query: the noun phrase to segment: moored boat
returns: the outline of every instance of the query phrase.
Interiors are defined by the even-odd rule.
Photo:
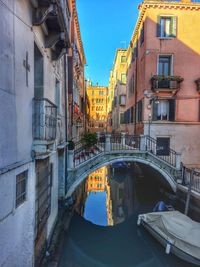
[[[156,212],[138,215],[138,225],[142,224],[146,228],[166,249],[166,254],[172,253],[181,259],[196,265],[200,266],[200,223],[198,223],[178,211],[167,211],[163,212]]]

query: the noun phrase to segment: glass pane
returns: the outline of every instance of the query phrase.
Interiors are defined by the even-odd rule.
[[[163,37],[165,36],[165,19],[163,18],[161,18],[160,25],[160,29],[161,27],[160,32],[160,36]]]
[[[170,18],[166,18],[165,21],[165,37],[169,37],[170,35],[170,27],[171,19]]]

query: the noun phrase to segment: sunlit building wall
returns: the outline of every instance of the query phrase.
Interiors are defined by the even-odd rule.
[[[107,171],[106,167],[102,167],[94,172],[88,176],[86,186],[87,189],[86,189],[88,193],[91,192],[104,192],[106,190],[107,180]]]
[[[125,128],[122,116],[123,116],[124,111],[126,102],[126,96],[125,98],[126,90],[126,77],[127,67],[126,60],[127,60],[126,56],[127,50],[125,49],[117,49],[114,62],[113,67],[110,73],[109,85],[108,90],[108,106],[107,104],[108,113],[112,111],[112,131],[123,131]]]
[[[169,146],[177,151],[182,152],[182,160],[185,164],[198,165],[200,161],[200,143],[199,139],[200,119],[199,113],[200,107],[199,95],[200,67],[200,33],[199,29],[200,11],[200,3],[183,0],[178,2],[166,1],[146,1],[139,5],[139,17],[133,33],[127,54],[127,64],[128,68],[127,75],[127,106],[125,114],[126,129],[130,133],[149,135],[157,140],[158,148],[162,149],[161,153],[167,154]]]
[[[106,130],[107,122],[107,100],[108,88],[104,86],[94,85],[93,86],[91,82],[88,82],[86,92],[87,90],[87,98],[89,103],[87,109],[88,109],[88,113],[87,130],[91,132],[102,132]]]

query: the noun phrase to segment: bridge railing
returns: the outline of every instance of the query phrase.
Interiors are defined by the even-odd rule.
[[[145,136],[146,151],[150,152],[152,154],[161,159],[167,163],[174,167],[177,167],[177,157],[178,153],[172,149],[171,148],[167,148],[164,150],[160,147],[158,146],[157,141],[157,140],[149,136]]]
[[[200,170],[188,168],[186,166],[182,166],[182,184],[185,186],[189,187],[189,186],[191,182],[191,189],[200,193]]]
[[[107,152],[107,153],[118,150],[122,151],[135,150],[146,151],[151,154],[156,156],[158,158],[167,163],[171,166],[175,168],[180,169],[180,154],[170,148],[163,149],[163,148],[158,146],[157,140],[149,136],[128,135],[124,133],[116,134],[109,134],[103,133],[98,135],[98,140],[96,144],[89,148],[85,146],[81,143],[76,144],[75,147],[73,159],[74,163],[74,167],[76,167],[90,159],[102,153]]]
[[[101,142],[103,141],[101,140],[94,145],[90,147],[86,147],[88,146],[82,144],[81,146],[80,143],[78,148],[74,150],[74,167],[76,167],[80,165],[82,163],[104,152],[105,150],[105,142]]]

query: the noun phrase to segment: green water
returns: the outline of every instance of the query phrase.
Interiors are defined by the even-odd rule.
[[[81,216],[75,213],[68,233],[66,233],[64,245],[59,267],[142,267],[192,267],[193,265],[186,263],[174,256],[165,254],[165,249],[141,226],[137,226],[137,218],[138,214],[151,211],[156,202],[164,198],[164,191],[170,191],[157,174],[148,169],[143,168],[143,175],[138,175],[134,170],[130,168],[121,172],[115,171],[109,173],[109,183],[111,187],[114,225],[112,226],[103,226],[107,220],[105,210],[105,193],[93,194],[89,201],[82,203],[84,208],[84,214],[87,214],[87,220]],[[114,214],[116,205],[119,205],[119,199],[114,196],[119,187],[124,189],[120,195],[123,200],[120,204],[123,210],[124,218],[123,223],[118,223],[118,215]],[[90,222],[93,220],[96,224]]]

